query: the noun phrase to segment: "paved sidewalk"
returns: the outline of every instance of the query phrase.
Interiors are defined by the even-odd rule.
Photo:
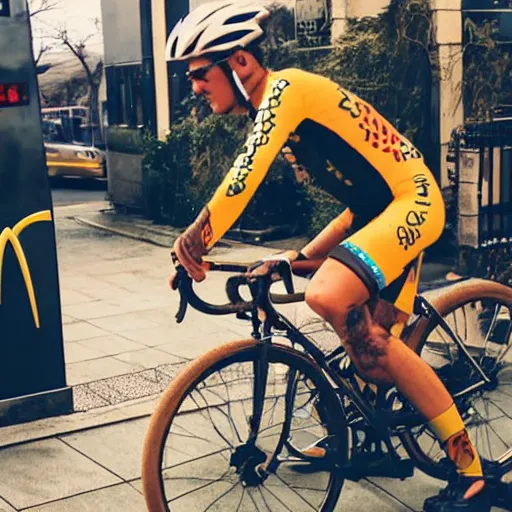
[[[0,512],[26,511],[51,512],[136,512],[145,510],[141,489],[140,472],[141,447],[148,421],[159,394],[185,362],[226,340],[249,336],[250,329],[246,323],[231,318],[211,317],[189,310],[184,323],[178,326],[174,319],[179,297],[167,288],[166,282],[170,269],[168,248],[179,231],[164,227],[156,227],[143,219],[98,212],[109,207],[106,203],[56,209],[67,379],[74,391],[75,414],[0,429]],[[420,510],[424,499],[438,491],[440,483],[416,471],[416,476],[406,482],[378,478],[346,483],[338,509],[359,512],[377,509],[381,512]],[[227,241],[214,252],[220,258],[252,262],[270,251],[269,247],[254,246]],[[205,297],[220,302],[219,292],[224,277],[212,274],[199,289]],[[283,307],[292,320],[302,321],[312,314],[302,305]],[[440,276],[447,269],[430,267],[430,279]],[[335,343],[331,338],[322,343]]]
[[[0,512],[22,511],[41,512],[143,512],[145,508],[141,488],[141,450],[143,438],[149,420],[147,416],[92,429],[52,436],[46,439],[27,443],[0,450],[0,465],[2,469],[0,483]],[[404,482],[381,478],[365,479],[357,483],[346,481],[338,510],[348,510],[352,512],[364,512],[376,509],[382,512],[402,512],[421,509],[423,499],[439,490],[438,482],[417,472],[416,476]],[[132,413],[149,412],[154,404],[150,401],[130,406]],[[76,421],[86,424],[90,419],[91,412],[82,415]],[[45,424],[56,420],[44,420],[36,423],[44,430]],[[72,419],[68,417],[66,421],[70,423]]]

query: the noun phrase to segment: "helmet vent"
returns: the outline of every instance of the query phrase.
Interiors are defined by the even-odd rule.
[[[252,12],[250,13],[246,13],[238,15],[231,17],[224,22],[224,25],[234,24],[238,23],[242,23],[250,20],[254,18],[258,15],[258,12]]]
[[[178,40],[178,38],[176,38],[173,43],[171,49],[170,55],[173,57],[177,56],[176,55],[176,51]]]
[[[210,17],[212,16],[221,10],[222,10],[231,6],[233,4],[226,4],[228,5],[223,5],[217,9],[213,11],[206,16],[197,23],[202,23]]]
[[[212,47],[220,46],[220,45],[241,39],[245,36],[253,32],[250,30],[242,30],[236,31],[225,35],[210,42],[204,46],[204,50]]]
[[[200,38],[206,29],[202,30],[204,31],[201,31],[187,48],[184,53],[186,55],[193,53],[194,50]]]

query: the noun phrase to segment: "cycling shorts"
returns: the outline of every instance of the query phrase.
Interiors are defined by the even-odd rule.
[[[418,283],[422,252],[436,241],[442,233],[445,222],[445,208],[441,192],[429,170],[425,167],[421,172],[415,173],[413,177],[403,184],[403,193],[396,196],[383,212],[357,231],[352,234],[331,252],[329,256],[339,261],[348,267],[359,277],[369,290],[371,298],[379,297],[394,304],[396,308],[411,315]]]

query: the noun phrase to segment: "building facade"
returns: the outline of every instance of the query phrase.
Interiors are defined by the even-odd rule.
[[[175,23],[188,12],[202,3],[213,0],[102,0],[108,106],[108,120],[110,125],[143,126],[160,138],[165,138],[173,121],[173,113],[185,90],[183,63],[165,63],[166,39]],[[442,186],[448,185],[448,180],[445,162],[451,135],[454,128],[464,123],[462,92],[463,69],[462,62],[464,10],[479,10],[478,6],[495,5],[495,0],[430,0],[433,13],[440,74],[433,85],[432,110],[434,139],[437,150],[433,168]],[[301,31],[312,44],[321,45],[324,41],[325,33],[319,34],[314,32],[322,27],[322,20],[328,17],[331,41],[342,34],[349,18],[377,15],[389,4],[388,0],[282,0],[286,6],[294,9],[296,16],[296,35]]]

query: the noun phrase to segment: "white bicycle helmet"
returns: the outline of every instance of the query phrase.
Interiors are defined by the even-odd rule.
[[[264,34],[260,26],[260,22],[269,16],[270,12],[264,7],[253,0],[223,0],[202,4],[179,21],[172,31],[168,39],[166,49],[166,61],[182,61],[214,53],[218,53],[245,47]]]

